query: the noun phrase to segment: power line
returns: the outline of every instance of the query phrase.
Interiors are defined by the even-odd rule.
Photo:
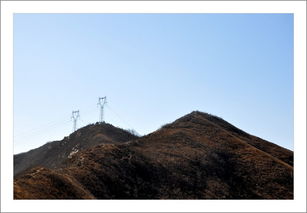
[[[71,119],[64,120],[52,121],[44,124],[40,124],[39,127],[34,128],[26,129],[15,131],[14,129],[14,138],[20,138],[27,137],[27,138],[32,136],[35,135],[43,133],[50,132],[50,130],[54,130],[56,126],[57,127],[63,126],[64,124],[66,125],[71,122]],[[82,113],[84,119],[87,115],[91,115],[94,113],[96,113],[97,108],[95,107],[91,107],[93,108],[89,109]],[[86,124],[86,122],[79,116],[79,120]]]
[[[38,133],[45,132],[47,130],[54,129],[52,128],[57,127],[68,124],[72,120],[64,120],[60,121],[55,121],[48,123],[44,125],[42,125],[38,128],[33,128],[29,130],[18,131],[17,134],[14,130],[14,138],[19,137],[30,136],[36,134],[40,134]]]
[[[129,128],[132,129],[134,129],[131,124],[125,121],[125,120],[121,118],[122,117],[118,115],[118,112],[117,114],[113,108],[112,110],[109,104],[106,104],[106,106],[115,116]]]
[[[77,131],[77,125],[80,120],[83,125],[80,126],[86,125],[86,122],[82,119],[80,117],[80,112],[81,111],[77,110],[76,111],[72,111],[71,120],[54,121],[41,126],[38,128],[36,128],[19,132],[14,132],[14,140],[17,138],[22,138],[25,136],[28,138],[32,138],[34,135],[37,136],[47,132],[53,132],[55,128],[55,127],[59,127],[65,124],[65,126],[69,122],[73,121],[73,131]],[[102,97],[99,97],[97,106],[100,106],[100,114],[99,118],[100,122],[104,122],[104,113],[105,107],[109,107],[108,108],[118,119],[120,121],[125,124],[128,128],[133,129],[135,129],[133,127],[120,116],[115,112],[113,108],[111,110],[111,108],[107,102],[106,96]],[[89,109],[82,115],[86,114],[86,115],[94,113],[96,111],[93,107],[92,109]]]

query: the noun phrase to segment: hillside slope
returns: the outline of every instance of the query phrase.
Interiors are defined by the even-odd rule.
[[[96,146],[75,154],[67,163],[67,167],[51,170],[47,170],[43,168],[35,168],[14,181],[14,199],[28,199],[59,198],[74,199],[78,198],[95,199],[293,199],[293,152],[248,134],[217,117],[202,112],[193,112],[146,136],[121,144],[104,144]]]
[[[17,175],[28,169],[38,166],[42,166],[48,168],[56,168],[60,166],[66,159],[71,157],[78,152],[94,146],[100,144],[106,144],[121,143],[137,138],[137,137],[131,134],[125,130],[118,128],[106,123],[95,123],[97,124],[92,124],[79,129],[63,139],[64,140],[50,142],[38,148],[29,151],[25,153],[14,155],[14,175]]]
[[[196,123],[205,125],[205,123],[200,121],[206,118],[206,122],[210,121],[211,123],[244,141],[260,150],[261,150],[287,163],[293,167],[293,152],[289,150],[270,142],[264,140],[258,137],[249,134],[241,130],[224,120],[216,116],[207,113],[203,113],[198,111],[195,111],[190,114],[194,116],[187,115],[177,120],[172,124],[168,125],[164,125],[170,128],[186,126],[188,122],[196,124]]]

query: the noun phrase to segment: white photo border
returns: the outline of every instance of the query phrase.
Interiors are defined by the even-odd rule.
[[[257,212],[306,212],[306,206],[306,1],[300,1],[40,1],[1,1],[1,8],[1,133],[1,211],[8,212],[133,212]],[[13,200],[13,193],[13,17],[13,13],[294,13],[294,19],[294,144],[294,200],[289,200]]]

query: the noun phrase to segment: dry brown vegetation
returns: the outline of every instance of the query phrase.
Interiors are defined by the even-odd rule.
[[[82,128],[60,141],[50,142],[36,149],[31,150],[25,153],[14,155],[14,177],[25,171],[38,166],[42,166],[48,168],[56,168],[61,166],[65,160],[73,154],[91,147],[95,146],[99,144],[112,144],[121,143],[137,138],[136,136],[122,129],[114,127],[110,124],[104,123],[95,123]]]
[[[196,111],[185,116],[144,137],[136,138],[125,143],[101,144],[79,152],[65,162],[65,166],[52,170],[41,168],[35,168],[15,179],[14,186],[14,195],[15,199],[110,199],[293,199],[293,152],[261,139],[250,135],[235,127],[218,117]]]

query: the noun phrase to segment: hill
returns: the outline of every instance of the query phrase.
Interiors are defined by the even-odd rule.
[[[126,143],[110,144],[101,144],[77,153],[67,160],[65,167],[54,169],[34,168],[14,180],[14,199],[139,199],[293,199],[293,152],[249,134],[237,128],[220,118],[204,113],[195,111],[175,121],[148,135],[130,141]]]
[[[71,158],[75,154],[78,152],[97,145],[100,144],[113,144],[126,142],[133,139],[138,138],[132,134],[125,130],[118,128],[106,123],[95,123],[97,124],[92,124],[79,129],[63,139],[64,140],[50,142],[38,148],[29,151],[25,153],[14,155],[14,176],[19,174],[28,169],[38,166],[42,166],[48,168],[56,168],[60,166],[65,162],[67,158]]]

